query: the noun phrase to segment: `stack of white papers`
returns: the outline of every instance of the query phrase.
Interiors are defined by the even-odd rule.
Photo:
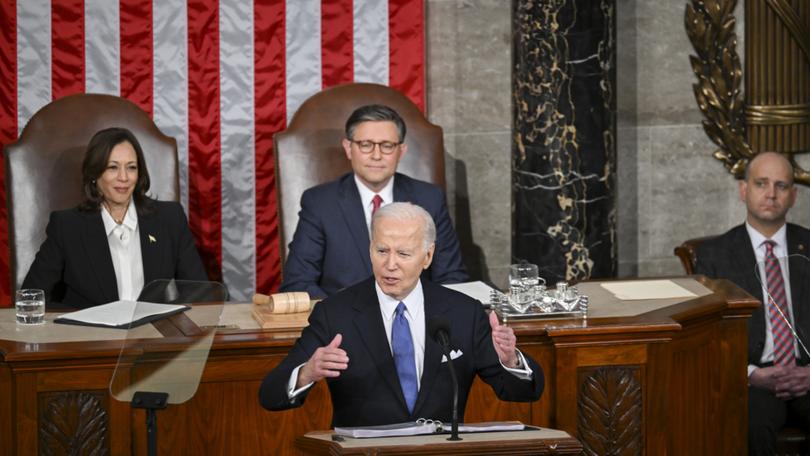
[[[79,325],[124,328],[134,327],[185,311],[190,307],[183,305],[175,305],[121,300],[106,304],[83,309],[79,311],[64,314],[54,319],[54,323],[74,324]]]
[[[407,422],[388,425],[361,427],[335,427],[335,434],[346,437],[361,438],[369,438],[420,435],[442,433],[450,433],[451,424],[432,420],[421,420],[414,422]],[[459,433],[505,431],[519,431],[525,429],[525,425],[517,421],[508,421],[504,422],[459,423]]]
[[[484,304],[490,304],[490,294],[493,288],[481,281],[476,281],[472,282],[468,282],[455,284],[445,284],[442,286],[460,292],[480,301]]]
[[[601,287],[609,291],[619,300],[648,300],[655,299],[688,298],[697,297],[696,294],[684,288],[670,280],[638,280],[636,281],[621,281],[600,283]]]

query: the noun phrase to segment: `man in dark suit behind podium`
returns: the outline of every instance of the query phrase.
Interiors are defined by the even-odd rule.
[[[272,411],[301,406],[314,382],[327,378],[333,405],[332,426],[368,426],[413,421],[421,417],[450,422],[453,384],[440,345],[426,332],[427,322],[439,318],[449,322],[451,354],[459,382],[459,415],[462,419],[468,393],[476,374],[489,384],[501,400],[534,401],[540,397],[544,384],[543,370],[533,360],[516,349],[516,339],[512,328],[500,325],[494,313],[487,317],[481,303],[467,296],[420,278],[421,271],[430,265],[434,253],[435,227],[428,213],[418,206],[407,203],[394,203],[378,210],[373,218],[370,252],[374,276],[334,295],[316,305],[301,336],[282,363],[263,380],[259,393],[261,404]]]
[[[784,317],[792,322],[802,342],[807,343],[805,335],[810,333],[810,308],[807,301],[810,297],[810,264],[804,257],[810,244],[810,230],[786,222],[786,214],[795,202],[797,190],[793,181],[793,167],[784,156],[772,152],[765,152],[757,155],[747,166],[745,178],[739,185],[740,199],[746,203],[747,215],[745,223],[714,239],[704,242],[697,250],[695,272],[711,277],[729,279],[765,304],[751,315],[748,334],[749,424],[749,454],[774,455],[777,432],[789,421],[810,431],[810,373],[809,360],[799,341],[794,338]],[[784,318],[778,311],[777,306],[783,310]]]
[[[422,276],[437,283],[456,283],[466,281],[468,277],[462,263],[458,239],[449,216],[444,193],[439,187],[396,172],[399,160],[408,151],[405,143],[406,125],[397,112],[387,106],[369,105],[356,109],[346,122],[346,137],[341,143],[354,171],[334,181],[308,189],[302,196],[298,223],[288,253],[280,291],[305,291],[315,298],[323,298],[366,278],[372,273],[368,251],[370,218],[375,208],[397,201],[410,202],[425,208],[434,219],[437,229],[436,252],[431,266]]]

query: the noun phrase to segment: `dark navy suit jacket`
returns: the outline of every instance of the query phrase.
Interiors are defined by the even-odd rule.
[[[298,225],[289,248],[280,291],[307,291],[311,297],[323,298],[372,275],[369,251],[370,238],[353,173],[348,173],[337,180],[308,189],[302,194]],[[456,283],[468,280],[461,258],[458,239],[450,219],[443,191],[434,185],[397,173],[394,180],[394,200],[398,202],[410,202],[423,208],[433,217],[437,233],[435,252],[430,268],[423,273],[422,277],[438,283]]]
[[[418,396],[412,414],[407,408],[386,334],[374,285],[374,279],[370,278],[340,292],[317,304],[310,315],[309,323],[285,359],[262,382],[259,393],[261,405],[270,410],[282,410],[300,406],[304,401],[309,390],[289,400],[287,393],[287,385],[293,369],[307,361],[318,347],[326,346],[338,333],[342,334],[341,348],[346,351],[349,359],[348,367],[339,377],[327,379],[333,406],[332,426],[368,426],[412,421],[421,417],[451,422],[452,385],[447,363],[442,363],[442,350],[430,335],[426,334],[423,371]],[[459,383],[459,418],[463,419],[468,393],[476,374],[490,385],[501,400],[526,402],[537,400],[543,391],[544,377],[541,367],[524,352],[524,357],[533,371],[532,380],[521,380],[503,368],[493,346],[488,318],[480,302],[462,294],[433,283],[422,280],[426,324],[438,315],[450,322],[450,350],[460,350],[462,355],[453,360]]]
[[[746,228],[743,224],[714,239],[706,241],[699,246],[696,253],[695,273],[701,274],[714,278],[728,279],[762,302],[763,297],[762,287],[756,271],[756,257]],[[810,344],[806,336],[810,334],[810,265],[804,258],[790,257],[788,262],[790,281],[792,309],[794,324],[801,339],[806,344]],[[760,366],[766,335],[766,327],[764,306],[760,306],[753,312],[748,324],[748,352],[749,364]],[[807,255],[810,248],[810,230],[788,223],[786,229],[786,238],[789,255]],[[800,348],[799,364],[807,364],[808,360]]]
[[[36,288],[45,290],[47,301],[71,307],[83,308],[119,300],[117,283],[108,242],[100,212],[83,212],[76,208],[52,212],[46,231],[46,239],[41,246],[23,283],[22,288]],[[137,213],[145,285],[156,279],[208,280],[186,220],[182,207],[179,203],[154,201],[153,211],[148,214]]]

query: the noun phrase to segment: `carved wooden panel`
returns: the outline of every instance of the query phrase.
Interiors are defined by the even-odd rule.
[[[42,393],[38,396],[39,428],[38,433],[39,455],[110,455],[109,440],[109,418],[106,405],[107,391],[75,391]]]
[[[577,426],[578,437],[583,446],[583,453],[589,455],[641,455],[643,451],[643,401],[638,367],[601,367],[579,370],[579,388],[577,402],[578,411]]]

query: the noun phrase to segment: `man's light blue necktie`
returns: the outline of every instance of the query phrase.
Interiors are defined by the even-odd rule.
[[[410,413],[412,414],[418,392],[413,339],[410,330],[409,324],[404,314],[406,307],[404,303],[400,302],[397,307],[392,329],[392,345],[395,364],[403,394]]]

